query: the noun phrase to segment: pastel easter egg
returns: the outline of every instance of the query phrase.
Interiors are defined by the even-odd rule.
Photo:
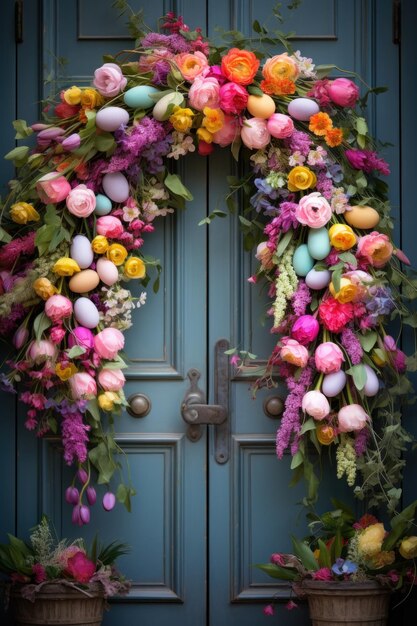
[[[76,235],[73,240],[70,249],[70,257],[77,262],[81,269],[85,269],[89,267],[93,261],[94,256],[93,252],[91,248],[91,242],[86,236],[82,235]]]
[[[163,121],[168,119],[172,112],[170,105],[175,105],[180,106],[184,100],[184,97],[178,92],[174,92],[165,95],[156,103],[153,109],[152,114],[155,119],[159,121]]]
[[[246,108],[251,115],[255,117],[263,119],[267,119],[273,115],[276,109],[274,100],[268,94],[264,94],[260,96],[253,95],[249,95]]]
[[[123,98],[126,105],[134,109],[146,109],[151,107],[155,104],[154,100],[150,98],[150,94],[158,93],[160,91],[154,87],[146,85],[141,85],[132,88],[126,91]]]
[[[96,288],[100,281],[99,275],[96,271],[89,269],[85,269],[73,275],[68,284],[70,290],[75,293],[86,293]]]
[[[298,276],[306,276],[313,267],[314,263],[314,260],[309,253],[308,250],[307,244],[302,244],[295,250],[292,261],[293,266],[295,271]]]
[[[343,216],[348,224],[353,227],[364,230],[373,228],[379,223],[380,217],[378,212],[374,208],[367,206],[352,206],[350,210],[345,212]]]
[[[296,98],[288,104],[288,112],[290,116],[297,120],[302,121],[308,121],[311,116],[319,112],[319,105],[315,101],[308,98]]]
[[[100,258],[97,262],[96,269],[99,277],[102,282],[107,285],[110,286],[114,284],[118,281],[119,275],[118,269],[114,263],[104,258]]]
[[[99,322],[99,312],[96,306],[89,298],[85,297],[79,297],[74,303],[74,315],[78,323],[83,326],[90,329],[96,328]]]
[[[342,369],[337,372],[331,373],[324,376],[321,389],[322,393],[327,397],[331,398],[337,396],[342,390],[345,386],[346,382],[346,374]]]
[[[102,181],[102,185],[106,195],[112,200],[117,203],[121,203],[126,201],[129,196],[129,184],[125,176],[120,172],[114,172],[105,174]]]
[[[122,125],[126,125],[129,120],[129,113],[124,109],[120,107],[110,107],[112,106],[103,108],[97,112],[96,117],[96,126],[101,129],[105,131],[111,132],[116,130]]]
[[[106,215],[110,213],[112,209],[112,204],[110,199],[106,196],[102,194],[96,194],[96,206],[94,212],[97,215],[102,216]]]
[[[308,273],[306,276],[305,281],[308,287],[315,290],[319,290],[327,287],[330,282],[331,278],[331,272],[327,270],[317,270],[313,268]]]
[[[330,252],[331,248],[327,227],[323,227],[316,229],[310,229],[309,231],[307,243],[309,253],[313,258],[317,260],[321,260],[328,256]]]
[[[370,397],[375,396],[378,392],[380,387],[378,378],[374,370],[368,365],[364,365],[366,372],[366,382],[364,386],[363,391],[365,396]]]

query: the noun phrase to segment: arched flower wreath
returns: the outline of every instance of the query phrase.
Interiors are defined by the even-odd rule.
[[[297,50],[268,56],[238,35],[230,48],[215,47],[170,13],[162,25],[165,35],[150,31],[137,43],[135,60],[109,59],[94,72],[93,88],[67,88],[42,122],[28,128],[22,120],[14,122],[18,140],[36,132],[36,148],[17,147],[8,154],[20,171],[2,208],[0,332],[14,347],[7,374],[2,374],[2,387],[13,392],[19,383],[19,399],[27,405],[26,427],[40,435],[60,433],[65,462],[77,466],[79,481],[67,489],[66,499],[74,504],[73,520],[80,525],[89,521],[89,507],[96,499],[91,468],[96,471],[99,484],[109,484],[117,465],[114,455],[119,451],[111,433],[104,429],[102,416],[117,413],[124,407],[123,331],[131,325],[131,311],[145,300],[135,301],[127,287],[130,280],[148,281],[148,262],[140,255],[144,236],[153,231],[159,219],[192,198],[177,175],[169,173],[166,165],[196,150],[203,157],[225,146],[249,156],[250,174],[232,186],[228,204],[237,190],[243,230],[257,246],[258,271],[249,281],[268,283],[272,332],[277,333],[276,347],[255,387],[273,384],[277,377],[285,380],[289,391],[277,436],[278,458],[290,447],[295,471],[309,480],[309,497],[314,499],[317,481],[307,450],[335,447],[338,473],[363,497],[371,495],[371,505],[386,497],[393,508],[399,496],[403,451],[411,437],[402,429],[397,400],[412,390],[406,372],[409,362],[385,327],[393,316],[415,327],[415,316],[407,310],[407,300],[416,296],[416,280],[404,277],[400,266],[408,260],[392,242],[385,183],[378,176],[390,174],[388,165],[377,153],[363,116],[356,110],[367,102],[354,82],[345,78],[329,79]],[[133,487],[120,484],[115,493],[128,506]],[[243,371],[248,365],[238,351],[232,351],[232,362]],[[109,489],[102,500],[106,510],[114,507],[115,494]],[[257,22],[258,41],[271,36]]]

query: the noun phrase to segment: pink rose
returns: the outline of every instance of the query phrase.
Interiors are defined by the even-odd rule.
[[[241,137],[243,142],[248,148],[257,150],[265,147],[269,144],[271,137],[267,127],[267,122],[263,119],[254,117],[247,120],[245,120],[241,129]]]
[[[90,329],[81,326],[73,329],[70,334],[68,339],[68,343],[69,349],[76,345],[84,348],[88,351],[94,347],[94,336]]]
[[[287,337],[283,337],[281,341],[283,345],[281,349],[280,355],[282,360],[291,364],[295,365],[299,367],[305,367],[307,364],[309,356],[308,351],[306,348],[295,340]]]
[[[54,359],[57,354],[57,350],[55,345],[51,341],[47,340],[40,340],[38,341],[32,341],[28,348],[27,352],[27,356],[34,361],[38,363],[42,362],[49,359]]]
[[[80,184],[71,190],[66,199],[66,205],[70,213],[80,218],[85,218],[92,214],[96,205],[96,198],[95,193],[84,184]]]
[[[111,360],[115,358],[120,350],[123,349],[125,341],[124,336],[120,330],[110,327],[111,328],[106,328],[97,334],[94,338],[94,344],[95,350],[100,357],[106,359]]]
[[[55,204],[60,202],[65,199],[71,190],[71,186],[65,177],[60,175],[58,172],[50,172],[39,179],[36,185],[36,190],[42,202],[46,204],[52,203]]]
[[[107,216],[99,217],[96,223],[96,230],[97,234],[113,239],[117,239],[123,234],[124,228],[122,222],[117,218],[108,214]]]
[[[273,137],[282,139],[289,137],[293,134],[294,130],[294,124],[290,116],[278,113],[274,113],[267,121],[267,126],[268,130]]]
[[[373,230],[370,234],[364,236],[359,239],[357,249],[357,256],[362,257],[371,265],[377,268],[381,268],[390,260],[393,253],[393,246],[390,241],[388,236]]]
[[[302,410],[312,417],[316,420],[323,420],[330,412],[330,406],[326,396],[317,390],[311,390],[304,395],[302,401]]]
[[[94,574],[97,566],[80,550],[68,559],[65,573],[72,577],[76,581],[80,583],[88,583]]]
[[[121,68],[117,64],[111,63],[105,63],[99,68],[95,70],[93,83],[99,93],[105,97],[111,98],[118,95],[125,87],[127,83],[127,79],[123,75]]]
[[[97,388],[95,380],[90,374],[83,372],[78,372],[69,378],[68,381],[72,394],[74,400],[82,398],[86,398],[97,395]]]
[[[242,86],[232,82],[228,82],[221,86],[220,91],[220,107],[226,114],[240,114],[246,107],[249,95],[246,89]]]
[[[301,315],[296,321],[293,326],[291,330],[291,336],[295,339],[301,344],[305,345],[313,341],[317,337],[320,327],[318,321],[313,316],[309,315]]]
[[[185,80],[192,83],[198,75],[199,76],[209,66],[207,57],[201,51],[197,51],[194,53],[182,53],[175,55],[174,60],[180,72]]]
[[[332,215],[332,210],[327,200],[318,192],[313,192],[301,198],[295,212],[295,216],[298,222],[311,228],[317,229],[323,227],[330,219]]]
[[[49,334],[49,336],[51,340],[54,344],[59,344],[64,338],[66,334],[66,329],[59,325],[58,326],[54,326],[50,329]]]
[[[222,147],[232,144],[240,135],[240,128],[239,119],[234,116],[229,115],[225,114],[224,119],[223,127],[218,131],[214,133],[212,139],[213,143],[220,145]]]
[[[359,90],[356,84],[352,81],[346,78],[338,78],[328,83],[327,88],[327,92],[332,102],[341,107],[354,107],[359,97]]]
[[[57,294],[50,296],[45,303],[45,308],[44,306],[45,313],[50,320],[54,323],[61,321],[66,318],[71,316],[73,311],[73,307],[71,301],[67,297]]]
[[[118,391],[123,388],[125,382],[125,378],[123,372],[119,369],[102,369],[98,375],[98,381],[101,387],[106,391]]]
[[[216,78],[206,78],[202,76],[197,76],[194,81],[189,91],[188,97],[190,106],[202,112],[205,107],[214,108],[218,108],[219,104],[219,97],[220,85]]]
[[[312,576],[313,580],[324,581],[329,581],[334,579],[333,576],[331,569],[326,567],[323,567],[313,572],[312,571]]]
[[[342,363],[345,360],[341,349],[333,342],[324,342],[317,347],[314,355],[316,367],[320,372],[327,374],[339,371]]]
[[[364,410],[363,407],[357,404],[351,404],[341,408],[338,414],[339,431],[343,433],[362,430],[370,419]]]

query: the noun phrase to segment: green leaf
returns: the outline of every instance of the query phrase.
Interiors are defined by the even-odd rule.
[[[291,465],[290,467],[292,470],[296,468],[301,465],[304,461],[304,457],[301,451],[297,451],[295,455],[292,458]]]
[[[252,226],[252,222],[244,217],[245,216],[239,215],[239,219],[241,223],[245,226],[250,227]]]
[[[355,127],[359,135],[362,135],[366,136],[368,132],[368,127],[365,118],[361,117],[358,117],[355,122]]]
[[[367,380],[367,376],[365,368],[363,364],[357,364],[359,365],[354,365],[345,372],[351,375],[356,388],[360,391],[364,388]]]
[[[25,138],[29,136],[35,132],[31,129],[33,128],[28,127],[26,121],[21,119],[18,119],[12,122],[13,126],[16,131],[15,139],[17,140]]]
[[[310,547],[306,544],[295,537],[291,536],[294,553],[299,558],[306,569],[310,571],[316,571],[319,569],[319,565]]]
[[[365,352],[370,352],[370,351],[374,346],[377,340],[377,333],[374,331],[370,331],[363,335],[358,333],[358,338],[360,343],[362,347]]]
[[[341,279],[344,269],[343,268],[339,268],[332,273],[332,282],[335,290],[337,293],[340,289]]]
[[[7,243],[11,241],[12,239],[11,235],[5,231],[1,226],[0,229],[0,241],[3,242]]]
[[[241,141],[240,134],[233,142],[231,145],[231,152],[234,159],[237,163],[239,160],[239,154],[241,146]]]
[[[318,547],[320,551],[319,559],[319,563],[320,567],[322,567],[331,568],[332,564],[330,552],[325,544],[322,539],[318,539]]]
[[[4,156],[5,159],[13,161],[13,162],[16,167],[20,167],[24,165],[27,160],[29,154],[30,148],[27,146],[21,146],[13,149]]]
[[[356,177],[355,180],[357,187],[363,189],[367,187],[367,180],[365,176],[361,171]]]
[[[311,430],[315,430],[316,426],[316,423],[314,419],[313,418],[309,418],[311,419],[306,420],[302,426],[300,433],[300,435],[302,435]]]
[[[88,456],[90,461],[94,466],[98,473],[98,484],[108,484],[110,481],[117,467],[112,454],[104,442],[101,442],[99,445],[91,449]]]
[[[94,144],[97,149],[102,152],[107,152],[115,146],[115,142],[113,134],[106,132],[101,133],[103,134],[97,134],[94,141]]]
[[[277,565],[271,563],[269,564],[258,564],[254,566],[263,571],[268,575],[273,578],[285,580],[290,581],[295,581],[298,576],[297,571],[293,569],[281,567]]]
[[[251,95],[259,96],[260,97],[264,95],[264,93],[260,88],[255,85],[252,85],[248,87],[247,90]]]
[[[39,341],[41,340],[43,332],[51,326],[51,321],[46,315],[44,311],[36,317],[33,323],[33,326],[35,334],[36,340]]]
[[[277,248],[276,252],[276,256],[278,257],[282,256],[282,255],[288,246],[291,241],[293,235],[293,231],[291,229],[286,232],[284,236],[280,238]]]
[[[315,71],[317,75],[318,78],[323,78],[327,76],[335,69],[338,67],[332,64],[327,64],[329,65],[321,64],[323,65],[318,65],[315,67]]]
[[[345,252],[339,254],[339,258],[345,263],[347,263],[355,267],[357,267],[357,260],[354,254],[350,253],[352,252]]]
[[[81,346],[77,345],[74,345],[73,347],[65,351],[68,357],[68,358],[73,359],[84,354],[87,350]]]
[[[399,540],[408,530],[415,517],[415,510],[417,506],[417,501],[414,501],[399,514],[394,517],[391,521],[392,530],[382,544],[382,550],[392,550]]]
[[[164,183],[167,188],[174,194],[183,198],[186,200],[193,200],[193,197],[189,190],[184,186],[180,179],[178,175],[174,174],[168,174],[165,179]]]
[[[413,328],[417,328],[417,312],[414,312],[402,318],[402,321]]]
[[[101,421],[101,417],[97,399],[92,399],[88,401],[88,402],[86,410],[87,410],[96,422],[100,422]]]

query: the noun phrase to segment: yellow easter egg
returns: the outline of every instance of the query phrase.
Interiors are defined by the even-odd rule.
[[[249,95],[247,105],[247,109],[250,114],[256,117],[263,119],[268,119],[273,113],[274,115],[276,109],[274,100],[267,94],[261,95],[263,96]]]
[[[352,206],[351,210],[345,212],[344,217],[346,221],[349,225],[359,229],[363,229],[365,230],[373,228],[379,223],[380,217],[378,212],[374,208],[367,206]]]
[[[71,291],[75,293],[86,293],[96,288],[100,281],[99,274],[95,271],[90,269],[86,269],[75,274],[70,280],[68,285]]]

